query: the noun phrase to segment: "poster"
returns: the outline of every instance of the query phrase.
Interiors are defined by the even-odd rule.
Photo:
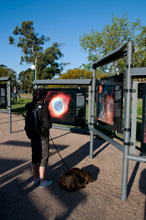
[[[96,109],[96,113],[98,124],[100,124],[105,127],[109,129],[119,131],[117,132],[122,132],[122,125],[123,105],[123,74],[119,74],[121,75],[117,75],[110,77],[104,78],[98,81],[97,88],[97,92]]]
[[[143,86],[143,107],[142,116],[142,120],[141,135],[141,153],[146,153],[146,86]]]
[[[52,120],[52,121],[57,122],[57,121],[64,122],[73,123],[75,119],[75,93],[72,91],[48,91],[48,92],[45,98],[45,104],[47,104],[49,109]]]
[[[0,108],[7,108],[7,85],[5,84],[0,84]]]
[[[115,97],[115,93],[114,86],[110,86],[102,85],[100,83],[99,87],[98,96],[98,109],[97,120],[104,122],[108,124],[113,125],[114,123],[115,106],[115,101],[114,103]]]
[[[57,123],[67,124],[72,125],[79,126],[83,126],[85,125],[86,113],[86,89],[78,89],[74,88],[76,89],[54,89],[46,90],[45,103],[48,107],[52,120],[52,122]]]

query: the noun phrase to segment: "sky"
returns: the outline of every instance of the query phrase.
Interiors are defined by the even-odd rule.
[[[85,33],[90,34],[92,30],[97,31],[101,31],[105,25],[111,25],[112,19],[112,15],[117,16],[120,18],[126,13],[130,22],[135,21],[139,17],[144,27],[146,24],[146,0],[124,0],[120,1],[114,0],[43,0],[6,0],[4,1],[0,0],[0,64],[6,65],[9,68],[13,69],[17,74],[31,67],[32,64],[25,64],[20,65],[20,58],[23,54],[20,48],[13,45],[9,45],[9,36],[15,37],[13,34],[13,30],[15,29],[16,25],[20,27],[23,21],[33,21],[33,26],[36,33],[39,33],[39,36],[44,35],[46,37],[50,37],[51,40],[45,44],[44,49],[51,46],[55,42],[62,43],[65,45],[60,49],[64,56],[59,62],[69,62],[70,64],[63,70],[64,74],[69,69],[79,68],[84,63],[88,63],[87,56],[89,55],[83,51],[80,45],[80,39]]]

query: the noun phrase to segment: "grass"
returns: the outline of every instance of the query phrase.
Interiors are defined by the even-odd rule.
[[[12,113],[16,113],[21,115],[25,115],[26,113],[25,105],[29,102],[33,101],[32,100],[32,98],[17,98],[17,102],[12,100],[11,101],[11,109]]]
[[[138,100],[137,113],[138,116],[142,116],[142,106],[143,104],[141,99],[139,100]]]

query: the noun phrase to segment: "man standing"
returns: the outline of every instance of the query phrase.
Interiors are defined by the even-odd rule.
[[[32,136],[30,139],[31,139],[32,154],[32,169],[34,177],[34,184],[38,184],[40,181],[40,188],[44,188],[51,185],[52,181],[45,180],[45,173],[46,165],[48,164],[49,154],[49,130],[52,126],[51,117],[50,118],[50,113],[47,106],[45,105],[44,104],[44,95],[42,90],[38,89],[35,89],[33,93],[33,100],[31,103],[27,103],[26,106],[27,113],[26,114],[26,118],[29,111],[33,112],[32,111],[36,113],[37,125],[37,131],[38,129],[37,135]],[[25,125],[25,129],[26,131],[26,127]],[[39,169],[39,173],[38,175],[38,171]]]
[[[17,103],[17,91],[16,86],[14,86],[13,93],[13,101],[16,101]]]

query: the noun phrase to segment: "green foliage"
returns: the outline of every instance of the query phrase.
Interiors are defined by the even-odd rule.
[[[59,79],[92,79],[92,71],[90,70],[76,68],[74,69],[69,69],[65,74],[61,74],[59,75]],[[101,71],[97,73],[99,74],[95,76],[98,78],[101,78],[106,76],[109,74],[106,74]]]
[[[136,42],[135,45],[134,62],[134,67],[142,67],[146,66],[146,25],[145,27],[141,27],[141,32],[136,36],[135,41]]]
[[[63,65],[64,67],[65,63],[58,63],[58,60],[62,58],[63,56],[63,55],[60,50],[62,44],[58,44],[56,41],[52,46],[47,48],[44,52],[45,53],[39,53],[39,56],[37,64],[37,78],[40,79],[49,79],[53,78],[56,74],[60,74],[63,69]]]
[[[8,70],[6,66],[2,65],[0,65],[0,77],[7,77],[8,75]]]
[[[12,99],[11,102],[12,102],[11,111],[14,113],[25,115],[26,113],[25,104],[26,106],[27,102],[31,102],[32,100],[32,98],[17,98],[17,102],[14,102]]]
[[[21,62],[19,63],[23,63],[24,61],[28,63],[34,63],[38,52],[43,51],[43,47],[44,43],[50,40],[48,36],[46,39],[44,35],[41,35],[39,38],[37,33],[35,33],[32,21],[23,21],[21,25],[21,27],[17,26],[15,28],[13,32],[13,35],[17,36],[15,40],[11,35],[9,38],[9,44],[13,44],[22,49],[24,56],[21,56]]]
[[[142,100],[138,100],[137,111],[137,115],[142,117],[142,103],[143,105]]]
[[[76,68],[74,69],[69,69],[65,74],[61,74],[59,75],[59,79],[91,79],[92,77],[92,71],[87,70],[83,70]]]
[[[25,91],[31,92],[33,88],[32,82],[33,80],[33,73],[31,69],[28,69],[28,70],[20,72],[18,79],[21,83],[21,89]]]
[[[11,77],[12,81],[11,79],[11,83],[12,89],[14,86],[19,87],[19,85],[17,81],[17,79],[16,72],[13,70],[2,64],[0,66],[0,77]]]
[[[15,28],[13,32],[13,36],[14,34],[16,39],[14,39],[11,35],[9,38],[9,44],[13,44],[19,48],[21,48],[24,55],[20,57],[22,58],[21,59],[20,63],[22,64],[24,62],[28,63],[32,63],[36,65],[37,79],[50,79],[56,75],[54,74],[60,74],[66,64],[67,63],[61,63],[57,62],[63,57],[63,55],[60,50],[62,45],[56,42],[52,44],[52,46],[47,48],[44,52],[43,48],[44,44],[50,40],[50,38],[43,35],[42,34],[39,38],[39,34],[35,32],[32,21],[23,21],[21,25],[21,27],[17,26]],[[23,72],[21,72],[20,80],[25,77],[26,74],[24,70]],[[22,77],[23,73],[25,75]]]
[[[120,18],[112,16],[112,24],[110,25],[105,25],[105,27],[100,31],[102,32],[92,30],[90,34],[88,34],[84,33],[84,34],[80,39],[80,44],[83,50],[88,53],[88,59],[89,63],[87,68],[89,69],[89,65],[90,63],[90,67],[92,67],[92,63],[97,60],[106,55],[120,46],[127,42],[132,41],[136,47],[135,47],[137,52],[135,53],[134,58],[134,66],[144,66],[146,63],[146,57],[145,59],[146,53],[145,49],[146,41],[146,27],[142,27],[141,22],[139,18],[134,22],[129,22],[127,15],[127,14]],[[98,74],[104,73],[105,71],[110,75],[121,73],[125,72],[125,60],[123,59],[119,59],[121,60],[115,61],[111,64],[106,66],[106,70],[104,67],[104,69],[98,68]],[[86,65],[84,65],[84,68],[86,68]]]

